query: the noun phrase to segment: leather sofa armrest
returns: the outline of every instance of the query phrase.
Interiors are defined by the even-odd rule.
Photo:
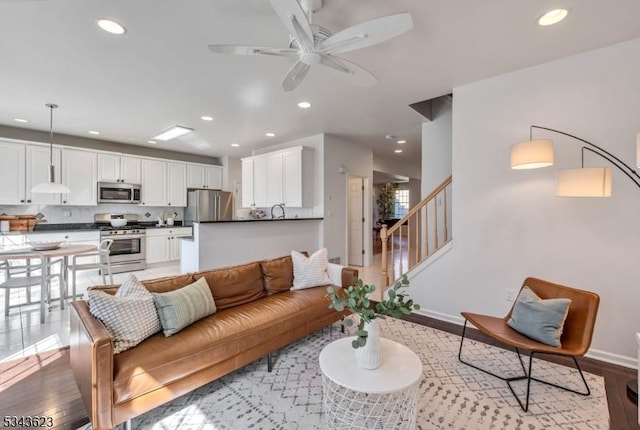
[[[113,419],[113,351],[112,338],[104,325],[90,313],[88,303],[84,301],[77,301],[71,304],[70,321],[70,362],[73,374],[77,384],[86,409],[89,414],[94,429],[114,428]]]
[[[327,272],[333,284],[337,286],[347,287],[354,284],[353,283],[354,278],[358,276],[358,271],[359,270],[336,264],[330,263],[329,262]]]

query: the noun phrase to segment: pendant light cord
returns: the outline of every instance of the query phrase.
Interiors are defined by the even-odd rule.
[[[48,103],[47,102],[46,107],[50,108],[50,132],[49,136],[50,148],[50,166],[53,166],[53,147],[52,149],[53,141],[53,110],[59,106],[57,105],[52,103]]]

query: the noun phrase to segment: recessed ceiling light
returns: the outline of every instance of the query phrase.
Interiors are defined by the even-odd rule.
[[[87,132],[90,134],[95,135],[100,135],[100,132],[98,131],[91,130]]]
[[[241,146],[237,143],[232,143],[231,146],[234,147],[238,147]]]
[[[96,22],[98,26],[105,31],[112,34],[121,35],[125,33],[126,29],[122,25],[115,21],[107,19],[100,19]]]
[[[396,153],[401,153],[404,151],[401,149],[397,149],[393,151]]]
[[[554,9],[542,15],[538,20],[538,24],[542,26],[549,26],[557,23],[565,19],[568,14],[568,9]]]
[[[304,101],[299,103],[298,102],[298,107],[305,109],[309,108],[311,107],[311,103]]]
[[[157,144],[157,142],[153,140],[148,140],[147,143],[152,144]]]
[[[401,140],[397,140],[397,143],[400,144],[405,144],[407,141],[403,139]]]
[[[20,123],[28,123],[29,121],[25,119],[19,118],[14,118],[13,120]]]
[[[178,137],[184,135],[193,131],[193,129],[177,125],[168,130],[157,135],[152,138],[163,141],[167,141]]]
[[[268,137],[275,137],[276,135],[276,134],[272,132],[269,132],[265,133],[265,136]]]
[[[389,134],[387,135],[385,135],[385,139],[388,140],[392,140],[396,139],[396,136]]]
[[[205,121],[213,121],[213,117],[209,116],[201,116],[201,119]]]

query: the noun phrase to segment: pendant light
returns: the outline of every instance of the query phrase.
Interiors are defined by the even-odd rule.
[[[40,183],[34,186],[31,190],[32,193],[70,193],[70,189],[66,186],[60,183],[55,183],[55,168],[53,162],[53,109],[57,108],[58,105],[49,103],[45,105],[50,109],[50,131],[49,135],[50,151],[49,180],[49,182]]]

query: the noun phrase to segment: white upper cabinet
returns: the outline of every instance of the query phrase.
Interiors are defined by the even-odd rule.
[[[215,189],[219,190],[222,189],[222,167],[220,166],[207,165],[187,163],[187,188],[196,188]]]
[[[248,207],[254,204],[258,207],[269,207],[275,204],[283,204],[288,207],[311,207],[313,203],[313,153],[311,148],[299,146],[291,148],[242,159],[242,179],[243,207]]]
[[[52,160],[55,168],[55,177],[54,179],[56,183],[61,183],[61,149],[54,147],[51,153],[49,146],[30,145],[26,145],[26,183],[25,187],[27,204],[54,205],[61,205],[61,194],[37,193],[31,193],[32,187],[40,183],[49,182],[49,167]]]
[[[0,141],[0,183],[4,185],[0,187],[0,204],[16,205],[25,203],[25,145],[22,144]]]
[[[62,183],[69,187],[70,193],[62,195],[62,205],[85,206],[92,206],[97,205],[97,153],[91,151],[67,148],[63,146],[62,153]]]
[[[167,206],[186,207],[186,169],[186,163],[168,162],[159,160],[149,159],[142,159],[142,200],[141,205],[167,207]]]
[[[166,179],[167,163],[159,160],[143,159],[142,162],[142,200],[141,205],[152,206],[166,206],[167,201],[166,197],[167,193],[166,188]]]
[[[185,207],[187,198],[186,191],[187,188],[186,183],[186,163],[175,163],[169,162],[167,165],[167,206],[172,206]]]
[[[98,153],[98,181],[103,182],[117,182],[137,184],[141,184],[141,158],[109,153]]]

